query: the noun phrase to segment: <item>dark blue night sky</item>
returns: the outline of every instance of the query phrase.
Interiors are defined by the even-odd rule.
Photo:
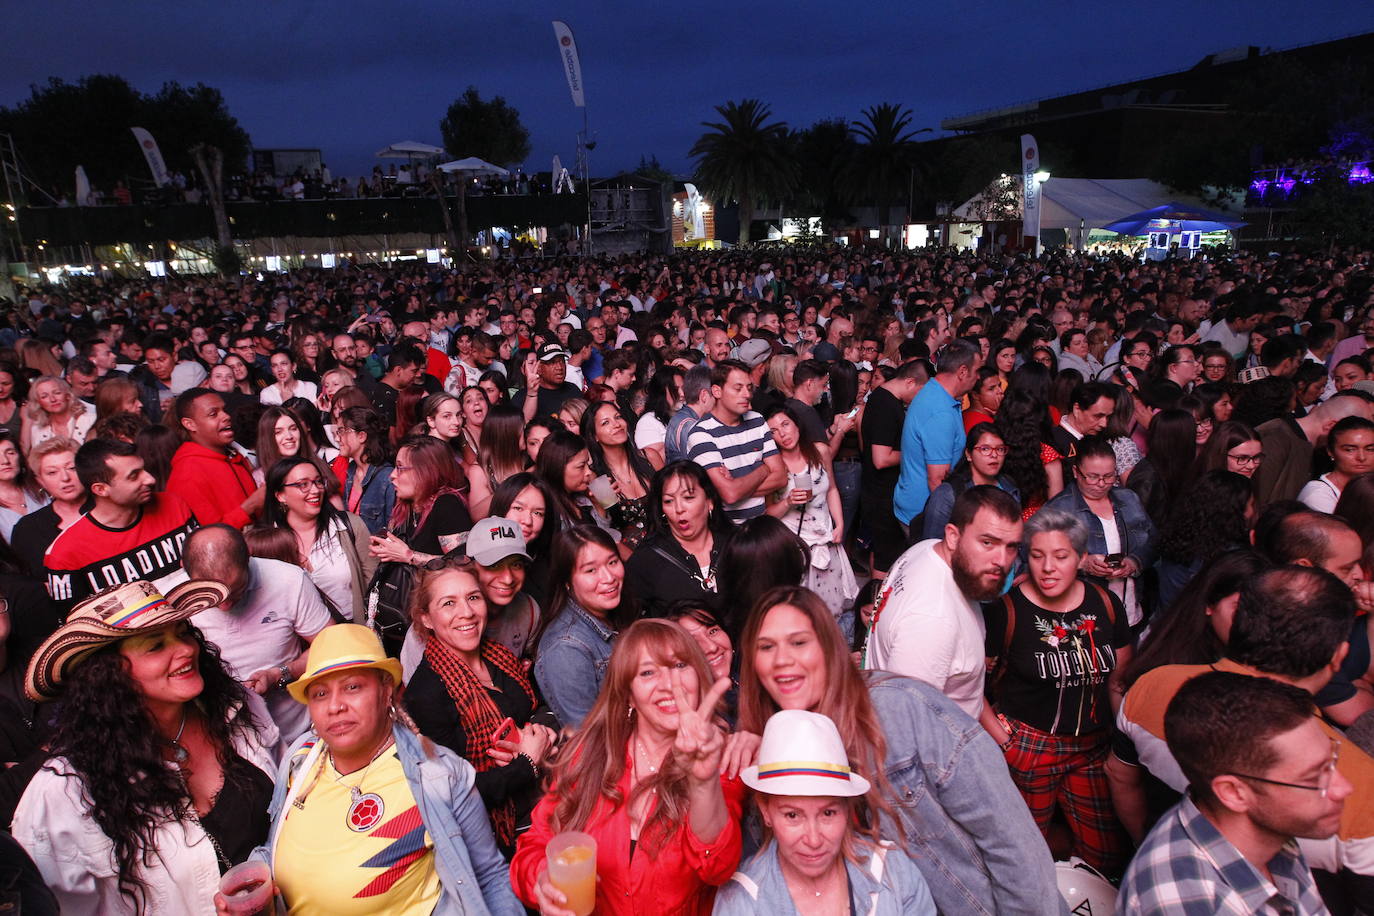
[[[1190,67],[1206,54],[1242,45],[1281,48],[1374,30],[1374,4],[1341,0],[1278,3],[1266,0],[1156,0],[1147,4],[1011,0],[756,3],[710,0],[692,3],[562,2],[469,3],[434,0],[374,2],[142,0],[132,3],[49,0],[5,17],[13,28],[0,75],[0,105],[21,101],[31,83],[104,71],[123,75],[143,91],[154,91],[165,80],[215,85],[258,147],[319,147],[335,175],[355,175],[371,168],[375,151],[398,139],[439,143],[438,123],[450,101],[471,83],[485,96],[500,94],[519,109],[532,137],[531,171],[547,169],[554,153],[571,166],[581,114],[572,107],[557,56],[550,20],[561,17],[574,28],[581,51],[591,124],[598,141],[592,171],[607,175],[654,154],[671,170],[690,170],[689,148],[720,101],[755,96],[771,103],[775,116],[799,127],[825,117],[856,117],[865,105],[890,100],[914,110],[916,127],[936,126],[943,117]]]

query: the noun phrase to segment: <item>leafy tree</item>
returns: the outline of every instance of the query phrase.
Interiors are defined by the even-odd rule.
[[[1367,247],[1374,243],[1374,185],[1351,185],[1339,170],[1304,189],[1298,198],[1292,216],[1293,223],[1303,238],[1322,241],[1332,246],[1347,245]]]
[[[845,177],[857,144],[846,120],[835,118],[818,121],[805,129],[791,132],[787,142],[796,159],[799,179],[789,202],[802,215],[818,215],[828,230],[850,219],[849,207],[854,201]]]
[[[488,101],[481,98],[476,88],[471,86],[449,106],[439,126],[446,151],[456,158],[478,157],[498,166],[512,166],[523,162],[530,154],[529,132],[522,124],[518,111],[499,95]]]
[[[711,198],[719,202],[738,201],[740,214],[739,244],[747,244],[755,203],[761,199],[782,200],[795,185],[797,171],[795,161],[787,145],[787,126],[781,122],[770,122],[771,109],[757,99],[745,99],[739,102],[730,101],[714,108],[721,120],[702,124],[709,129],[694,144],[689,154],[697,159],[697,182]]]
[[[636,174],[662,182],[671,188],[675,181],[675,176],[661,164],[655,154],[647,158],[642,154],[638,165],[635,170]]]
[[[30,97],[12,108],[0,108],[0,131],[11,133],[29,174],[44,188],[71,188],[75,166],[83,165],[93,183],[109,187],[116,179],[148,181],[147,166],[130,127],[145,127],[157,140],[169,170],[189,173],[193,167],[192,146],[208,142],[223,152],[226,170],[245,171],[250,145],[249,136],[230,113],[219,91],[201,84],[185,88],[176,82],[166,83],[156,95],[145,95],[117,75],[95,74],[71,83],[54,77],[45,84],[32,86]]]
[[[913,139],[920,131],[911,131],[912,112],[889,102],[863,109],[863,120],[853,122],[852,129],[862,141],[855,150],[849,165],[849,184],[857,194],[876,203],[878,207],[880,226],[889,226],[892,201],[906,196],[909,192],[915,156]]]

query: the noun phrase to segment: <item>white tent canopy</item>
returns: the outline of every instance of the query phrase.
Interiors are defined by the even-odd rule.
[[[1180,194],[1157,182],[1145,179],[1083,179],[1051,177],[1041,185],[1042,204],[1040,224],[1042,229],[1064,229],[1068,230],[1100,228],[1125,216],[1174,202],[1207,207],[1202,200]],[[974,223],[980,220],[978,203],[983,197],[996,195],[993,184],[987,189],[954,210],[953,217]],[[1009,179],[1014,182],[1019,202],[1020,176]],[[1020,216],[1019,206],[1013,218]]]
[[[477,157],[468,157],[463,159],[455,160],[441,164],[437,167],[443,172],[462,172],[477,175],[493,175],[504,179],[509,177],[509,171],[500,167],[487,162]]]
[[[442,148],[414,141],[402,141],[391,144],[377,153],[375,158],[390,158],[409,159],[441,156],[445,153]]]

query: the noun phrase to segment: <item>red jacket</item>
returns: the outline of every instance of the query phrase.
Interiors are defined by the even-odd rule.
[[[603,797],[583,831],[593,836],[597,844],[597,883],[595,913],[599,916],[702,916],[711,912],[716,888],[728,881],[739,865],[742,848],[741,815],[744,787],[738,779],[721,778],[728,818],[719,835],[706,843],[692,833],[690,826],[684,822],[655,855],[639,847],[630,855],[630,825],[627,806],[621,804],[612,809],[611,803]],[[531,827],[519,836],[511,867],[512,884],[517,896],[529,907],[535,904],[534,888],[539,874],[546,866],[546,846],[553,837],[551,819],[556,800],[554,791],[544,795],[531,814]],[[622,797],[628,797],[631,783],[628,765],[618,785]]]
[[[173,456],[171,473],[165,489],[179,496],[189,505],[198,522],[203,525],[223,523],[239,529],[246,527],[252,519],[242,508],[242,504],[257,488],[251,469],[242,454],[231,451],[228,455],[189,441],[182,444]]]

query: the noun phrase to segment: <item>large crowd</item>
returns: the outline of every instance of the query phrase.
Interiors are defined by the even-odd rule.
[[[1374,913],[1374,371],[1374,252],[1222,254],[1165,263],[1057,252],[1042,258],[833,248],[307,271],[235,278],[104,279],[28,289],[0,315],[0,700],[0,899],[34,913],[265,913],[269,894],[291,914],[918,914]],[[595,879],[566,877],[590,860]]]

